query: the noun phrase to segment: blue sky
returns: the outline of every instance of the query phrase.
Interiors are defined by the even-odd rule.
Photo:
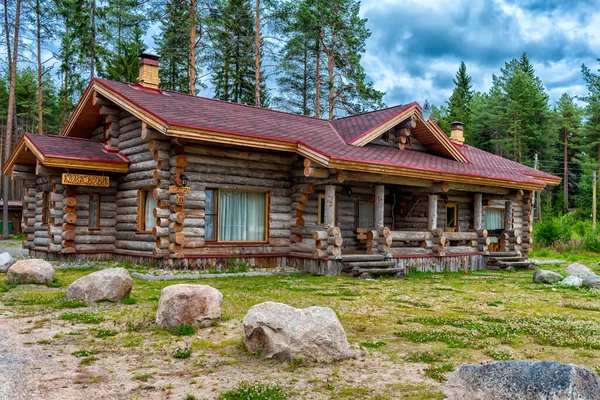
[[[498,74],[504,62],[527,52],[538,74],[544,82],[553,102],[557,101],[561,94],[584,95],[586,91],[581,75],[581,67],[583,63],[595,71],[598,67],[597,59],[600,55],[600,1],[536,0],[515,1],[511,0],[364,0],[361,11],[367,19],[372,35],[368,42],[363,64],[375,87],[386,92],[385,102],[389,105],[417,100],[421,103],[427,98],[430,102],[440,105],[450,96],[453,85],[452,80],[461,62],[465,62],[476,90],[487,91],[491,84],[492,74]]]

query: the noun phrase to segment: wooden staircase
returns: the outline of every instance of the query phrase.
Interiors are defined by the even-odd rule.
[[[506,270],[523,269],[534,270],[534,265],[532,261],[527,260],[523,257],[519,251],[511,251],[507,252],[490,252],[488,256],[487,270]]]
[[[346,255],[342,255],[342,275],[359,277],[364,279],[368,279],[377,276],[392,275],[396,278],[400,278],[404,277],[404,268],[396,267],[396,262],[392,259],[387,257],[383,254],[348,254]]]

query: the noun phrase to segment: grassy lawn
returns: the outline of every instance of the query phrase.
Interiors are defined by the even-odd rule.
[[[131,393],[131,398],[162,398],[158,394],[173,393],[174,398],[215,398],[246,380],[276,385],[292,398],[442,399],[441,387],[448,373],[461,365],[509,359],[554,360],[582,365],[598,373],[600,366],[600,291],[534,284],[531,271],[502,272],[490,271],[448,274],[413,274],[401,280],[383,279],[365,281],[355,278],[302,276],[204,279],[197,283],[212,285],[224,294],[223,324],[199,331],[189,336],[179,336],[155,327],[152,322],[162,287],[181,282],[150,282],[135,280],[131,299],[123,304],[104,303],[91,308],[65,299],[65,290],[69,283],[93,270],[57,270],[57,287],[7,287],[4,274],[0,276],[0,311],[8,312],[35,340],[23,335],[23,340],[61,357],[57,361],[80,368],[90,364],[109,371],[107,379],[75,381],[74,384],[116,386]],[[326,366],[305,366],[264,360],[245,351],[242,344],[240,322],[251,305],[265,301],[280,301],[295,307],[328,306],[337,312],[353,349],[353,359]],[[586,256],[583,262],[600,274],[599,257]],[[567,264],[542,267],[563,273]]]

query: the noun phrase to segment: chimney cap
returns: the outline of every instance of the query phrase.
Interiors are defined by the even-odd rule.
[[[459,121],[454,121],[456,122],[451,122],[451,126],[454,127],[464,128],[464,123]]]
[[[160,56],[149,53],[146,53],[144,52],[139,54],[139,58],[142,59],[147,59],[155,61],[159,61],[160,57]]]

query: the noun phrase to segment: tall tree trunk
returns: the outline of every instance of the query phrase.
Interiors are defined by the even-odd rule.
[[[255,29],[255,106],[261,107],[260,89],[261,85],[261,47],[260,14],[260,0],[256,0],[256,6]]]
[[[7,128],[4,152],[4,160],[7,161],[11,152],[11,136],[15,128],[14,124],[15,98],[16,74],[17,67],[18,49],[19,39],[18,39],[20,23],[21,0],[16,0],[15,22],[13,40],[13,44],[12,59],[9,59],[10,67],[10,84],[8,106]],[[8,194],[10,190],[10,177],[6,175],[3,178],[3,216],[2,239],[8,239],[8,202],[9,198]]]
[[[335,45],[336,39],[335,24],[333,30],[331,34],[331,43],[329,44],[329,48],[325,48],[325,45],[323,44],[324,49],[326,53],[327,57],[329,96],[329,100],[328,104],[329,112],[328,119],[332,121],[334,117],[335,103],[335,84],[334,80],[335,56]]]
[[[308,87],[308,44],[306,39],[304,43],[303,56],[303,76],[302,99],[302,109],[303,115],[309,115],[308,104],[308,96],[309,92]]]
[[[65,67],[63,77],[63,108],[61,111],[61,129],[67,123],[69,97],[68,92],[69,87],[68,83],[69,77],[69,71],[70,67],[68,63],[69,63],[70,53],[70,45],[69,28],[67,19],[65,17],[65,36],[66,40],[65,57],[65,61],[67,64]]]
[[[568,137],[569,133],[566,129],[564,132],[564,157],[563,180],[563,187],[564,203],[565,209],[569,209],[569,191],[568,172],[569,168],[568,167]]]
[[[315,49],[316,55],[316,60],[315,83],[315,117],[320,119],[320,85],[321,81],[320,70],[320,55],[321,51],[320,46],[320,42],[322,33],[322,29],[319,29],[317,33],[316,45]]]
[[[197,72],[196,69],[196,50],[197,12],[197,4],[196,0],[190,0],[190,16],[189,49],[189,94],[196,95]]]
[[[96,0],[92,0],[91,5],[92,3],[91,14],[91,34],[90,57],[90,82],[94,78],[95,74],[95,57],[96,35],[95,23],[96,5]]]
[[[42,73],[41,46],[41,19],[40,0],[36,0],[36,14],[37,30],[36,34],[37,44],[37,59],[38,97],[37,101],[38,105],[38,132],[40,135],[43,134],[43,104],[42,81]]]

